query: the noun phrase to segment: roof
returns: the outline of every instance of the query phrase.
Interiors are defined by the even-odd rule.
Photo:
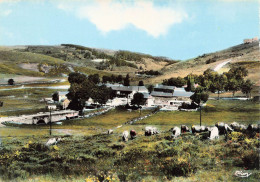
[[[175,97],[189,97],[195,93],[193,92],[188,92],[183,88],[175,88],[173,95]]]
[[[174,86],[170,86],[162,85],[157,85],[153,88],[166,89],[174,90],[176,87]]]
[[[58,91],[59,96],[65,95],[64,96],[70,92],[67,91]]]
[[[186,90],[183,88],[178,88],[176,86],[173,93],[168,93],[160,91],[154,91],[150,94],[153,96],[162,97],[189,97],[195,93],[191,92],[184,91]]]
[[[153,96],[162,97],[173,97],[173,93],[169,93],[163,92],[154,91],[150,94]]]
[[[121,91],[127,91],[134,92],[132,91],[143,92],[148,92],[147,88],[144,86],[111,86],[112,90]]]
[[[149,93],[141,93],[143,94],[145,99],[148,99],[149,95],[150,97]]]

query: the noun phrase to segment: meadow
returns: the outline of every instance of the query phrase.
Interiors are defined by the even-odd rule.
[[[227,137],[221,136],[219,140],[211,141],[205,139],[206,134],[194,135],[189,133],[183,134],[179,139],[172,139],[169,129],[175,126],[199,124],[199,112],[170,111],[157,113],[132,125],[124,123],[140,116],[140,111],[131,112],[117,108],[96,117],[63,121],[62,125],[54,124],[52,128],[52,136],[49,135],[49,125],[16,125],[0,128],[0,181],[107,181],[215,181],[244,181],[244,179],[233,176],[236,170],[242,170],[253,174],[245,181],[256,181],[260,178],[259,165],[259,134],[245,134],[234,132]],[[258,123],[260,117],[259,110],[259,102],[230,100],[209,100],[202,112],[202,125],[212,125],[220,121],[230,123],[234,121],[247,124],[252,123]],[[3,115],[16,115],[21,112],[34,112],[38,109],[44,109],[45,104],[38,101],[43,97],[49,97],[54,90],[48,89],[34,89],[13,90],[11,98],[9,91],[0,91],[5,104],[1,109]],[[137,138],[123,143],[121,137],[122,132],[132,129],[137,132]],[[146,125],[156,126],[160,130],[160,134],[154,136],[146,137],[143,130]],[[56,145],[49,147],[44,145],[51,137],[62,137],[62,141]],[[141,116],[147,115],[153,110],[143,110]],[[105,134],[109,128],[115,132],[111,135]],[[13,107],[16,111],[10,112]],[[24,99],[24,95],[29,96]],[[22,111],[16,109],[26,109]]]
[[[124,142],[121,139],[120,134],[101,134],[89,136],[64,136],[61,142],[56,145],[47,148],[44,144],[50,136],[32,136],[12,138],[13,137],[6,137],[2,138],[2,146],[0,150],[0,176],[3,181],[90,181],[194,181],[244,181],[244,179],[236,177],[233,175],[236,170],[244,170],[253,174],[245,181],[255,181],[260,178],[258,149],[259,147],[259,135],[250,136],[236,132],[229,135],[227,141],[221,136],[219,140],[213,141],[205,140],[203,135],[197,135],[185,134],[181,137],[177,139],[172,139],[169,131],[158,135],[147,137],[143,135],[138,135],[135,139]]]

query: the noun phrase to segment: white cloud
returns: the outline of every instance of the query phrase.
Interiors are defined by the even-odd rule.
[[[5,10],[0,12],[0,16],[7,16],[11,14],[12,12],[12,10],[8,9],[9,10]]]
[[[61,2],[58,4],[58,8],[67,11],[71,11],[75,13],[79,18],[83,19],[87,19],[91,22],[96,25],[97,29],[103,33],[107,33],[111,31],[121,30],[125,28],[129,25],[133,25],[133,26],[146,32],[151,36],[156,37],[166,34],[171,26],[177,23],[180,23],[189,16],[182,10],[175,10],[169,7],[164,7],[154,6],[153,2],[147,1],[123,2],[125,1],[117,2],[119,1],[105,1],[99,0],[94,3],[79,1],[80,3],[76,6],[68,1],[67,3]]]

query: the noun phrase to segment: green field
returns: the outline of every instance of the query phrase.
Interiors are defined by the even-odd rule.
[[[236,170],[244,170],[253,174],[245,181],[256,181],[260,178],[259,165],[259,134],[245,134],[234,132],[228,136],[227,141],[223,135],[216,141],[205,140],[205,133],[200,135],[184,134],[178,139],[172,139],[169,130],[174,126],[199,124],[199,112],[162,111],[132,125],[125,125],[124,123],[140,116],[139,110],[130,112],[119,109],[114,109],[102,115],[90,118],[63,121],[62,125],[52,125],[52,132],[53,136],[49,136],[49,125],[42,126],[30,125],[0,127],[0,140],[2,144],[0,148],[0,181],[84,181],[185,181],[241,181],[245,179],[233,176]],[[209,100],[202,112],[202,125],[213,125],[217,122],[222,121],[228,123],[235,121],[241,123],[257,123],[260,117],[259,110],[259,102],[227,100]],[[15,115],[26,112],[34,112],[39,108],[43,108],[45,104],[38,102],[41,97],[49,97],[54,90],[48,89],[13,90],[11,95],[8,91],[1,91],[1,99],[5,102],[1,110],[4,115]],[[146,137],[143,130],[146,125],[157,126],[161,133],[155,136]],[[126,142],[121,139],[122,131],[136,129],[137,138]],[[56,145],[48,148],[43,144],[51,137],[63,137],[62,141]],[[107,129],[114,129],[114,134],[106,135]],[[152,112],[152,110],[142,110],[142,116]],[[10,113],[9,109],[17,110]],[[116,128],[119,124],[123,127]],[[28,98],[24,98],[25,92]],[[26,109],[21,111],[16,109]]]
[[[210,141],[203,139],[203,135],[193,135],[187,134],[175,140],[171,139],[169,131],[155,136],[147,137],[143,135],[138,135],[136,139],[126,142],[122,142],[120,134],[115,134],[111,135],[103,134],[88,136],[67,136],[63,138],[61,142],[54,146],[48,147],[42,145],[50,138],[46,135],[42,135],[22,137],[2,137],[2,143],[3,147],[0,150],[0,178],[5,181],[15,180],[16,181],[109,181],[212,181],[244,181],[244,179],[236,177],[233,175],[236,170],[245,170],[253,174],[246,181],[257,181],[260,176],[258,169],[259,156],[257,150],[259,143],[258,139],[259,135],[250,137],[236,132],[228,136],[227,143],[222,136],[219,140],[214,141]]]

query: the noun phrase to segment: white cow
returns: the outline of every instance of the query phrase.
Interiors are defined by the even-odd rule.
[[[209,139],[212,140],[220,138],[219,137],[219,131],[217,127],[216,126],[212,128],[210,128],[209,133]]]
[[[206,131],[206,127],[205,126],[193,125],[192,127],[192,131],[193,135],[195,133],[205,132]]]
[[[172,133],[172,137],[175,138],[176,138],[181,135],[181,129],[179,127],[175,127],[171,129]]]
[[[157,128],[155,127],[148,126],[146,127],[145,128],[145,136],[150,136],[156,134],[160,133],[159,132]]]
[[[259,133],[259,124],[249,124],[247,130],[249,131],[253,131]]]
[[[55,145],[62,140],[60,139],[62,138],[52,138],[48,140],[45,145],[48,146]]]
[[[109,134],[107,135],[113,134],[113,130],[111,129],[109,129],[107,133]]]
[[[124,131],[122,135],[122,140],[126,142],[127,141],[128,141],[129,132],[128,131]]]
[[[184,125],[181,125],[181,133],[190,132],[190,128],[189,130],[188,126]]]
[[[233,130],[229,125],[222,122],[219,122],[215,124],[216,128],[217,126],[219,130],[219,134],[227,134],[228,132],[232,132]]]

